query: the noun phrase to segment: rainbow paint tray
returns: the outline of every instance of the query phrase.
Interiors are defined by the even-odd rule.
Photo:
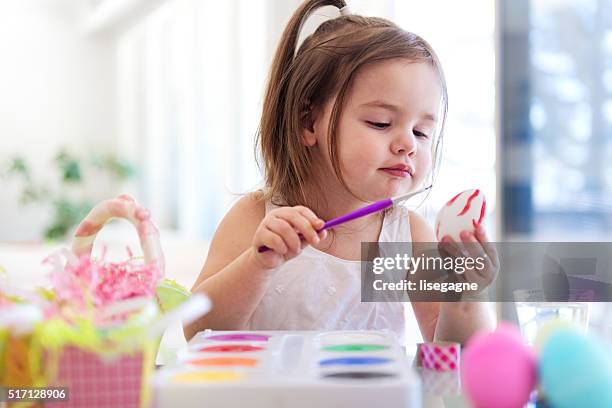
[[[165,367],[157,372],[152,380],[155,397],[155,406],[160,407],[254,408],[285,407],[371,407],[376,406],[412,408],[421,406],[420,383],[394,333],[389,331],[260,331],[238,332],[204,331],[197,334],[178,355],[179,364]]]

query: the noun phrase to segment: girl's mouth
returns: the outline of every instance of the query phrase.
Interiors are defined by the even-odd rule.
[[[411,175],[410,171],[407,169],[387,168],[382,168],[379,170],[381,170],[393,176],[403,178],[410,177]]]

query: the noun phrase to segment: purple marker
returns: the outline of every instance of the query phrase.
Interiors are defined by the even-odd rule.
[[[207,340],[228,341],[267,341],[270,336],[260,334],[250,333],[230,333],[226,334],[222,334],[209,336],[206,337]]]
[[[378,212],[391,207],[412,197],[428,190],[432,188],[432,185],[429,186],[417,191],[393,198],[385,199],[374,203],[339,217],[326,222],[322,228],[317,231],[318,232],[332,228],[336,226],[372,213]],[[258,252],[265,252],[271,249],[266,246],[262,246],[258,248]],[[301,233],[299,238],[303,239]]]

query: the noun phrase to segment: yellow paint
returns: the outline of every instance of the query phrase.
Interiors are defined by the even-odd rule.
[[[229,371],[199,371],[195,372],[186,372],[178,374],[172,377],[172,381],[175,382],[191,383],[194,382],[210,382],[233,381],[238,380],[244,378],[245,374]]]

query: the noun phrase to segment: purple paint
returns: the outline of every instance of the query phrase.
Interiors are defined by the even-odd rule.
[[[215,335],[206,337],[207,340],[228,341],[267,341],[270,336],[257,334],[247,333],[237,333],[233,334],[227,334]]]

